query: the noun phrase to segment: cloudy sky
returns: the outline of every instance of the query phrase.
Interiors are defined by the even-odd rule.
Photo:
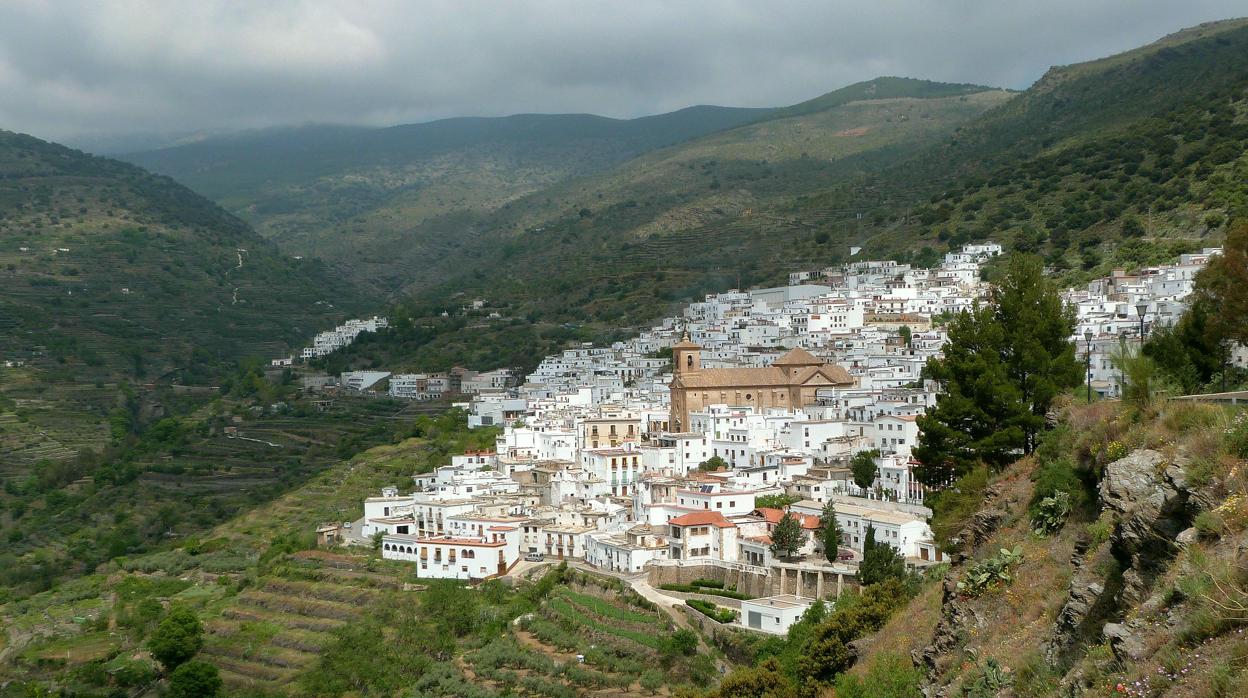
[[[797,102],[853,82],[887,74],[1024,89],[1051,65],[1088,60],[1134,47],[1188,25],[1247,14],[1243,0],[832,0],[797,2],[774,0],[447,1],[144,1],[3,0],[0,4],[0,127],[78,144],[104,143],[110,137],[157,133],[213,132],[312,122],[388,125],[459,115],[499,115],[523,112],[588,112],[623,117],[662,112],[694,104],[772,106]]]

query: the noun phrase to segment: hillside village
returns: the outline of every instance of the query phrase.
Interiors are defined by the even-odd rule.
[[[508,573],[521,561],[570,560],[653,587],[678,585],[726,572],[754,612],[741,616],[747,627],[783,632],[808,604],[853,582],[870,531],[918,569],[945,559],[928,525],[927,489],[916,480],[911,452],[919,437],[918,417],[936,403],[938,386],[920,375],[928,359],[939,356],[947,338],[943,321],[986,296],[982,267],[1002,251],[1001,245],[967,245],[930,271],[890,261],[866,261],[791,275],[789,286],[710,295],[634,338],[608,347],[585,346],[546,357],[521,385],[512,387],[506,372],[408,377],[375,372],[375,383],[389,377],[389,394],[412,397],[412,379],[426,392],[469,394],[470,426],[502,426],[494,450],[461,454],[432,473],[414,476],[410,493],[389,488],[364,502],[361,520],[321,527],[322,539],[379,546],[383,557],[412,563],[421,577],[478,580]],[[1120,391],[1109,354],[1123,342],[1138,342],[1140,330],[1178,318],[1197,272],[1219,250],[1207,249],[1168,265],[1121,273],[1066,292],[1066,300],[1077,308],[1081,358],[1088,362],[1090,387],[1100,396],[1113,397]],[[824,551],[817,531],[829,504],[843,532],[840,550]],[[786,516],[794,517],[803,533],[797,550],[778,550],[771,536]],[[876,466],[870,483],[856,482],[851,460],[865,452]],[[343,386],[357,380],[355,374],[342,375]]]

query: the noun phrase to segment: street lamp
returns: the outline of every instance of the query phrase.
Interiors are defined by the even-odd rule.
[[[1090,404],[1092,400],[1091,377],[1092,379],[1091,354],[1091,344],[1093,336],[1093,332],[1089,329],[1084,332],[1086,352],[1085,356],[1087,372],[1087,402]]]
[[[1139,316],[1140,324],[1140,333],[1141,343],[1143,343],[1145,336],[1145,328],[1144,317],[1148,307],[1148,302],[1140,302],[1135,305],[1135,307]]]
[[[1222,390],[1223,394],[1227,392],[1227,373],[1229,369],[1229,356],[1231,348],[1232,340],[1228,339],[1224,339],[1220,342],[1222,351],[1222,369],[1221,374]]]

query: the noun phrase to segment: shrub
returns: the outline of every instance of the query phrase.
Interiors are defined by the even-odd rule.
[[[718,580],[704,579],[698,578],[689,583],[691,586],[698,587],[713,588],[720,589],[724,588],[724,582]]]
[[[206,662],[196,660],[187,662],[179,666],[172,674],[170,678],[168,696],[172,698],[209,698],[219,695],[222,687],[222,682],[217,667]]]
[[[1242,459],[1248,459],[1248,410],[1240,410],[1234,418],[1225,433],[1225,446],[1228,453]]]
[[[920,695],[921,674],[908,659],[892,652],[881,654],[862,678],[846,673],[839,675],[836,680],[835,686],[837,698],[913,698]]]
[[[641,688],[652,694],[656,694],[664,683],[664,675],[659,671],[654,669],[650,669],[643,672],[640,677],[639,681]]]
[[[1107,541],[1112,533],[1114,524],[1113,519],[1113,514],[1107,510],[1100,515],[1097,520],[1088,524],[1086,530],[1090,540],[1088,550],[1095,550],[1102,544]]]
[[[691,599],[685,602],[687,605],[703,614],[720,623],[731,623],[736,619],[737,613],[734,609],[722,608],[712,603],[697,599]]]
[[[1128,447],[1121,441],[1117,440],[1113,440],[1105,447],[1105,459],[1107,463],[1117,461],[1127,456],[1129,452]]]
[[[703,587],[697,587],[687,584],[662,584],[659,589],[670,591],[674,591],[686,593],[695,593],[719,596],[741,600],[752,599],[752,596],[740,592],[724,589],[719,589]]]
[[[978,596],[987,591],[1002,585],[1009,585],[1012,581],[1012,568],[1023,560],[1022,547],[1016,546],[1013,550],[1002,548],[997,554],[978,563],[969,569],[957,585],[959,591],[969,596]]]

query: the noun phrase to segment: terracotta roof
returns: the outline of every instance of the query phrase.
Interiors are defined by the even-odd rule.
[[[674,349],[701,349],[701,347],[686,338],[672,347]]]
[[[714,388],[723,387],[758,388],[787,386],[803,384],[820,373],[833,385],[852,385],[855,381],[844,368],[834,364],[821,364],[804,368],[792,376],[787,375],[782,367],[750,368],[725,368],[705,369],[692,373],[677,374],[672,383],[678,387],[691,388]]]
[[[765,507],[761,507],[754,510],[759,514],[770,524],[775,524],[779,522],[783,516],[785,512],[780,509]]]
[[[668,523],[672,525],[681,526],[694,526],[711,525],[721,528],[735,528],[735,525],[730,522],[718,511],[702,511],[684,515],[671,519]]]
[[[778,524],[786,512],[780,509],[763,507],[754,510],[766,520],[767,524],[772,525]],[[796,518],[803,529],[812,530],[819,528],[819,517],[811,515],[794,513],[792,515]]]
[[[799,347],[793,349],[780,357],[773,362],[772,366],[811,366],[824,364],[825,362]]]

